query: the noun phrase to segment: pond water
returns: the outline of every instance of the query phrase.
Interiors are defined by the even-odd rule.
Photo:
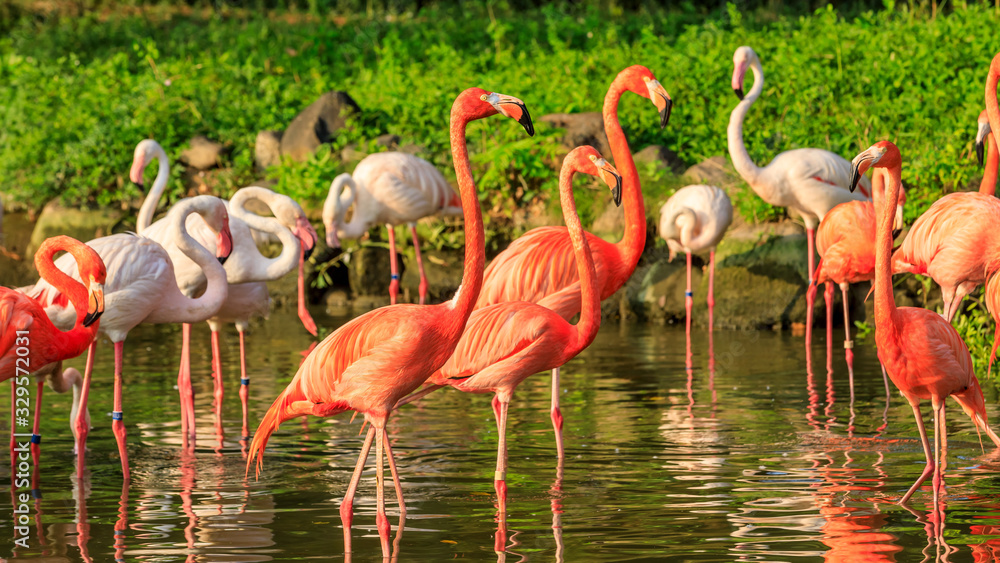
[[[787,332],[717,331],[712,342],[705,331],[694,331],[689,358],[682,328],[607,323],[591,347],[563,369],[562,396],[567,456],[560,478],[548,413],[550,379],[546,373],[531,377],[516,391],[509,415],[508,534],[505,550],[495,553],[496,501],[492,484],[497,438],[488,397],[441,390],[395,414],[389,424],[409,512],[398,542],[398,560],[571,561],[990,561],[1000,554],[1000,459],[992,447],[983,455],[971,423],[958,408],[950,408],[946,518],[940,530],[929,520],[930,486],[917,493],[909,510],[895,505],[925,464],[911,410],[894,390],[888,407],[871,340],[857,344],[857,399],[850,405],[841,333],[834,333],[833,372],[827,372],[825,335],[818,329],[809,371],[801,338]],[[70,397],[46,392],[39,483],[42,498],[29,506],[32,519],[28,550],[14,545],[10,509],[0,512],[0,555],[50,561],[272,561],[345,559],[338,508],[362,442],[360,416],[288,421],[270,440],[260,480],[244,478],[235,331],[222,339],[227,385],[221,440],[212,415],[207,327],[196,326],[194,348],[199,437],[197,452],[182,455],[175,364],[180,342],[179,326],[137,328],[127,340],[125,406],[134,482],[123,492],[116,446],[110,429],[112,348],[102,341],[90,404],[93,421],[85,479],[77,481],[68,420]],[[292,312],[277,311],[248,336],[253,426],[294,372],[310,340]],[[352,562],[382,560],[375,524],[374,455],[355,501]],[[387,479],[389,516],[397,540],[396,504]],[[1000,419],[995,397],[987,398],[992,424]],[[347,320],[318,316],[320,326],[335,327]],[[2,467],[0,478],[7,483],[9,468]]]

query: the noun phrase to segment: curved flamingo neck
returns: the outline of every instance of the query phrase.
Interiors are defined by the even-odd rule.
[[[53,257],[57,252],[66,251],[71,254],[76,262],[81,280],[88,280],[91,274],[92,266],[88,265],[92,258],[87,252],[84,244],[68,237],[59,236],[51,238],[44,241],[35,254],[34,263],[39,275],[61,293],[67,297],[77,314],[77,320],[74,330],[81,329],[94,334],[96,330],[96,324],[86,328],[81,327],[83,320],[87,314],[88,304],[88,290],[86,286],[62,271],[55,266]]]
[[[601,317],[600,298],[595,267],[591,250],[588,243],[576,208],[572,185],[573,176],[582,170],[577,167],[577,163],[565,163],[560,175],[560,196],[564,219],[574,250],[581,287],[582,306],[579,320],[575,327],[575,339],[567,347],[567,352],[573,357],[592,342],[600,327]]]
[[[471,171],[465,135],[467,125],[470,120],[469,113],[461,106],[465,96],[461,94],[452,107],[450,122],[450,140],[454,165],[461,197],[465,226],[465,255],[462,284],[452,303],[461,322],[458,328],[458,335],[460,335],[471,313],[482,288],[485,263],[485,251],[484,230],[479,200]]]
[[[250,200],[257,200],[264,204],[274,213],[280,199],[287,196],[277,194],[271,190],[256,186],[249,186],[238,190],[230,202],[229,207],[231,216],[240,219],[252,229],[275,235],[281,244],[281,252],[276,258],[269,258],[263,255],[251,241],[242,241],[240,252],[246,252],[250,266],[242,276],[237,272],[228,283],[240,283],[250,281],[269,281],[281,278],[297,266],[300,252],[300,244],[289,228],[274,217],[264,217],[245,210],[245,203]]]
[[[204,321],[216,312],[228,295],[228,285],[225,271],[215,256],[196,241],[186,230],[186,218],[193,213],[199,213],[207,217],[211,210],[207,202],[215,198],[208,196],[200,196],[179,203],[172,208],[170,213],[171,229],[177,239],[177,247],[203,270],[206,278],[206,289],[201,296],[194,298],[184,295],[176,285],[172,284],[174,291],[162,298],[159,310],[169,313],[171,319],[159,322],[184,323],[192,323]]]
[[[616,281],[616,288],[624,284],[631,275],[645,247],[646,235],[646,220],[644,202],[637,170],[626,138],[619,122],[617,111],[622,93],[627,90],[625,83],[627,77],[620,73],[612,83],[605,97],[602,111],[605,130],[611,149],[614,164],[622,177],[622,192],[625,208],[625,226],[623,239],[617,244],[623,263],[628,266],[619,274],[623,278]]]
[[[144,200],[137,217],[137,232],[140,234],[151,225],[154,216],[160,199],[166,187],[169,177],[170,166],[168,157],[162,147],[157,144],[155,148],[155,157],[158,161],[158,172],[149,193]]]
[[[984,174],[979,191],[980,193],[993,196],[995,194],[998,175],[998,168],[1000,168],[1000,155],[997,151],[997,144],[992,130],[987,136],[987,157],[985,165]]]
[[[743,137],[743,123],[747,114],[752,106],[762,93],[764,84],[764,74],[759,60],[754,59],[750,65],[754,78],[754,84],[750,91],[732,112],[727,130],[727,140],[728,150],[735,169],[751,186],[760,195],[757,179],[762,170],[752,160],[746,148]]]
[[[985,89],[985,106],[991,130],[990,136],[990,142],[994,141],[993,134],[1000,134],[1000,107],[998,107],[997,94],[997,86],[1000,79],[1000,54],[997,54],[992,60],[986,82]],[[990,149],[994,149],[994,145],[991,145]],[[990,150],[991,154],[996,151]]]
[[[876,275],[874,293],[876,326],[881,329],[881,334],[887,334],[894,325],[894,317],[897,310],[894,299],[891,277],[892,233],[894,214],[890,211],[895,209],[898,201],[901,178],[901,165],[896,165],[891,167],[875,170],[884,174],[885,190],[885,201],[876,206],[876,219],[877,223],[876,240],[876,262],[875,267]]]

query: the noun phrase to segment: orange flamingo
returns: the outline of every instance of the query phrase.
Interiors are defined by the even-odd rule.
[[[988,112],[984,108],[977,120],[977,132],[975,146],[979,166],[984,167],[984,152],[987,152],[983,178],[981,180],[979,192],[984,194],[995,195],[996,186],[1000,164],[1000,154],[997,149],[997,144],[989,121]]]
[[[473,312],[454,354],[428,381],[434,385],[406,399],[404,403],[443,386],[451,386],[463,392],[496,394],[492,403],[499,434],[495,480],[494,484],[498,498],[501,528],[496,537],[496,548],[500,552],[505,544],[506,486],[505,478],[507,465],[506,430],[508,406],[515,388],[530,375],[559,367],[574,357],[592,342],[600,326],[601,310],[593,257],[577,213],[572,191],[572,178],[575,173],[581,172],[600,177],[611,187],[616,205],[621,203],[621,176],[592,146],[582,146],[574,149],[565,157],[560,174],[560,194],[564,218],[575,252],[583,299],[579,322],[574,326],[555,312],[535,303],[523,301],[497,303]]]
[[[665,126],[668,121],[672,105],[671,97],[647,68],[636,64],[621,71],[609,87],[604,100],[603,118],[614,161],[622,176],[622,197],[625,207],[625,227],[623,239],[617,243],[610,243],[590,233],[585,233],[593,253],[601,299],[605,299],[620,289],[632,275],[645,246],[646,216],[638,174],[627,142],[617,117],[619,100],[624,92],[629,91],[651,100],[660,112],[660,126]],[[516,240],[492,261],[486,271],[483,290],[476,305],[477,309],[501,302],[522,301],[538,303],[555,312],[568,321],[581,311],[581,293],[573,246],[565,227],[540,227],[532,230]],[[555,432],[559,459],[563,458],[561,431],[563,419],[559,407],[559,368],[552,371],[551,416]]]
[[[461,197],[467,236],[462,286],[451,301],[436,305],[389,305],[353,319],[323,340],[304,361],[290,384],[278,397],[262,419],[250,447],[246,470],[256,460],[259,475],[264,449],[270,436],[283,421],[302,415],[330,416],[349,410],[362,413],[371,426],[340,510],[344,526],[345,550],[349,553],[353,498],[373,440],[376,444],[377,524],[384,556],[389,557],[389,524],[384,510],[383,443],[386,450],[401,510],[405,515],[405,508],[391,447],[385,433],[385,426],[390,413],[398,401],[416,389],[453,354],[482,287],[484,260],[484,232],[479,202],[471,172],[465,135],[468,122],[500,113],[521,123],[531,136],[534,132],[529,112],[519,99],[470,87],[456,98],[451,111],[451,146]]]
[[[875,250],[876,258],[874,290],[875,304],[876,342],[879,359],[893,382],[910,404],[915,417],[927,463],[922,473],[899,502],[905,504],[933,471],[933,493],[934,513],[938,513],[939,501],[943,486],[943,452],[947,447],[944,399],[953,396],[971,418],[978,429],[982,428],[999,448],[1000,440],[988,425],[983,395],[974,371],[968,349],[954,328],[940,316],[926,309],[909,307],[896,308],[892,290],[890,264],[892,248],[891,231],[894,217],[886,211],[896,206],[899,194],[901,173],[901,156],[897,147],[889,141],[881,141],[855,157],[852,163],[854,170],[851,186],[870,167],[878,168],[885,176],[886,197],[876,210],[877,229]],[[921,399],[931,399],[935,426],[935,445],[933,458],[919,407]]]
[[[100,317],[104,311],[103,285],[107,279],[105,264],[93,249],[68,236],[57,236],[45,240],[36,252],[34,262],[41,277],[60,290],[75,310],[76,320],[72,330],[63,332],[52,323],[39,301],[15,290],[0,287],[0,381],[11,379],[13,401],[16,376],[26,376],[51,364],[80,355],[96,337]],[[63,380],[71,380],[75,389],[73,405],[74,411],[78,408],[79,392],[82,382],[78,371],[71,368],[63,372],[58,364],[52,369],[48,369],[46,374],[55,390],[65,390],[69,385]],[[53,262],[53,256],[59,251],[67,251],[75,258],[81,280],[88,280],[86,286],[58,269]],[[43,379],[39,379],[35,405],[35,420],[32,442],[40,443],[39,426]],[[16,409],[12,408],[12,429]]]
[[[850,284],[873,280],[875,264],[875,203],[884,197],[884,180],[879,174],[872,178],[872,201],[850,201],[835,206],[822,220],[816,234],[816,246],[820,259],[813,276],[813,281],[808,290],[808,300],[813,301],[819,285],[825,284],[825,300],[827,311],[827,338],[829,343],[832,339],[832,313],[834,289],[833,284],[838,284],[842,293],[845,333],[844,347],[848,368],[850,392],[852,403],[854,396],[853,345],[851,335],[848,290]],[[902,226],[895,221],[901,221],[901,214],[894,215],[893,238],[897,236]],[[883,370],[883,376],[887,397],[890,393],[888,379]],[[905,204],[905,192],[901,185],[899,200]]]

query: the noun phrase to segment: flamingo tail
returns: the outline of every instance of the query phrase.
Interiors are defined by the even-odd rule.
[[[248,475],[251,464],[255,463],[255,478],[259,478],[262,467],[264,450],[271,435],[283,422],[294,417],[312,413],[314,404],[303,397],[293,396],[291,384],[287,389],[280,394],[262,418],[257,430],[254,434],[249,450],[247,461],[246,475]]]

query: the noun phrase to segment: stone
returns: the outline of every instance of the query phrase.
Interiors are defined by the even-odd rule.
[[[427,304],[443,302],[453,298],[462,282],[464,263],[464,249],[438,251],[424,245],[422,249],[422,257],[425,271],[428,281],[428,291]],[[411,245],[404,248],[397,247],[406,266],[401,279],[401,289],[405,290],[408,294],[410,302],[417,303],[419,299],[419,271]],[[412,245],[412,237],[407,239]],[[386,291],[388,287],[388,281],[386,281]]]
[[[220,165],[220,159],[225,152],[225,147],[220,143],[211,140],[204,136],[199,135],[191,139],[189,144],[189,148],[183,151],[179,159],[188,166],[201,170],[206,170],[214,167]]]
[[[411,143],[409,143],[400,147],[397,151],[410,154],[417,156],[421,156],[426,152],[424,147]]]
[[[264,171],[268,167],[280,164],[281,160],[281,147],[282,131],[263,130],[257,133],[255,145],[255,162],[259,171]]]
[[[361,160],[369,154],[358,149],[357,144],[350,144],[343,148],[340,155],[341,160],[346,163],[357,162]]]
[[[633,159],[639,165],[650,163],[655,163],[663,169],[668,170],[676,174],[681,174],[684,170],[684,163],[677,154],[677,153],[660,145],[649,145],[640,151],[634,154]]]
[[[281,139],[281,154],[292,158],[297,161],[306,161],[321,144],[329,143],[346,124],[346,119],[350,114],[360,112],[359,106],[346,92],[331,91],[324,94],[295,117],[286,129]]]
[[[562,144],[569,148],[585,145],[591,145],[608,159],[612,158],[609,142],[604,130],[603,115],[597,111],[573,114],[551,114],[540,117],[539,121],[551,124],[552,126],[565,129],[565,133],[562,140]]]
[[[88,241],[95,238],[112,234],[114,227],[122,217],[121,211],[106,207],[93,210],[82,210],[62,206],[57,200],[53,200],[44,206],[33,229],[29,246],[26,252],[26,256],[33,256],[35,251],[46,238],[58,235],[67,235],[81,241]]]
[[[712,185],[725,188],[735,185],[742,181],[741,178],[729,162],[727,156],[717,155],[691,167],[684,171],[683,175],[689,179],[692,183]]]
[[[399,146],[400,141],[401,139],[399,135],[391,134],[386,134],[378,136],[375,140],[377,145],[380,146],[385,147],[390,150],[396,150]]]
[[[388,300],[388,290],[390,279],[390,261],[388,248],[384,248],[373,246],[365,246],[356,249],[350,256],[349,267],[349,283],[352,294],[356,299],[361,296],[385,296]],[[400,261],[401,278],[405,273],[405,266],[404,261]]]

